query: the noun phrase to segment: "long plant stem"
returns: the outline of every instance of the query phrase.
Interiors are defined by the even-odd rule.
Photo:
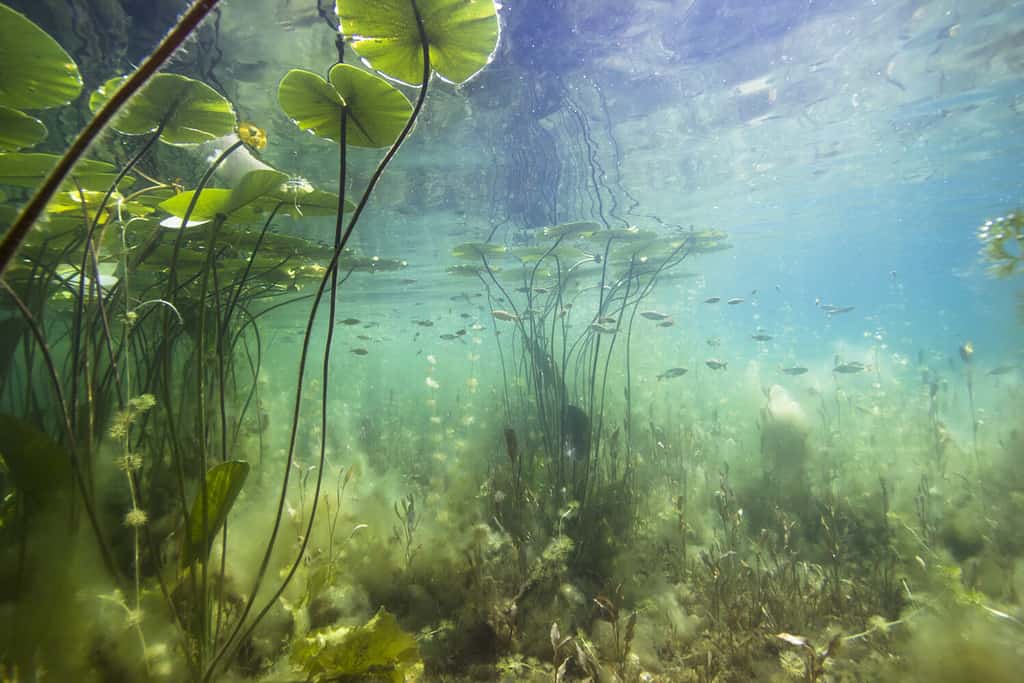
[[[372,193],[387,167],[411,132],[425,101],[431,72],[428,38],[415,0],[411,0],[422,45],[424,69],[420,91],[407,123],[374,171],[335,250],[326,272],[319,285],[306,326],[299,366],[288,453],[274,524],[257,575],[256,581],[232,632],[208,665],[203,679],[204,683],[211,680],[220,662],[237,643],[248,637],[284,591],[300,565],[308,542],[317,506],[315,497],[309,522],[296,558],[280,585],[240,638],[239,634],[253,606],[270,561],[281,524],[294,455],[302,396],[303,379],[316,315],[328,282],[337,268],[342,253]],[[319,495],[323,472],[322,456],[317,479],[316,496]]]

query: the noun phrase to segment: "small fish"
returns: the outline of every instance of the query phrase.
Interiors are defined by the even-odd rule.
[[[789,367],[784,367],[779,370],[784,374],[792,376],[797,376],[805,374],[809,370],[805,367],[799,366],[793,366]]]
[[[762,333],[758,333],[751,336],[752,339],[759,342],[765,342],[773,340],[773,336],[766,334]]]
[[[454,333],[454,335],[460,337],[466,335],[467,331],[463,328],[458,330]]]
[[[361,340],[368,341],[372,339],[370,336],[363,334],[359,334],[361,335],[357,335],[357,338]]]
[[[674,367],[669,369],[662,373],[657,376],[657,380],[660,381],[664,379],[679,377],[684,375],[688,372],[687,368],[678,367]]]
[[[721,301],[721,298],[717,296],[713,296],[705,300],[704,303],[709,304],[713,304],[717,303]]]
[[[534,287],[534,293],[537,294],[544,295],[549,293],[549,289],[540,287],[536,287],[535,289]]]
[[[356,325],[361,323],[361,320],[353,318],[347,318],[342,320],[337,324],[341,324],[345,325],[350,326]]]
[[[828,316],[830,316],[848,313],[854,310],[854,306],[838,306],[830,304],[821,305],[822,310],[824,310]]]
[[[596,322],[588,326],[591,330],[601,334],[613,334],[617,333],[617,328],[613,327],[606,326]]]
[[[493,317],[499,320],[506,321],[518,321],[519,317],[514,314],[502,309],[498,309],[496,310],[492,310]]]
[[[647,319],[655,321],[662,321],[668,319],[670,316],[667,314],[657,311],[649,310],[640,312],[641,316]]]
[[[716,370],[727,369],[727,362],[722,361],[715,359],[709,359],[705,361],[705,365],[711,369]]]
[[[667,327],[671,327],[675,324],[673,320],[671,319],[667,319],[658,323],[658,327],[667,328]]]
[[[736,305],[740,304],[744,302],[744,298],[735,297],[737,298],[732,298],[727,301],[726,303],[730,305]]]
[[[446,340],[448,341],[457,339],[456,335],[447,333],[439,335],[442,340]]]
[[[850,362],[838,364],[833,368],[833,371],[841,374],[852,374],[862,372],[868,368],[862,363],[855,361]]]
[[[996,376],[1008,374],[1014,372],[1017,368],[1014,366],[1000,366],[991,370],[986,374]]]
[[[414,320],[413,322],[417,325],[423,327],[431,327],[434,325],[433,321],[427,320]]]
[[[714,348],[720,346],[720,339],[717,337],[711,337],[706,340],[706,343],[709,347]]]
[[[417,282],[417,280],[413,278],[403,278],[399,280],[399,283],[403,285],[409,285],[413,284]]]
[[[614,325],[616,322],[616,318],[612,316],[600,316],[595,322],[602,325],[606,324],[610,324]]]
[[[468,313],[460,313],[460,317],[464,319],[468,319],[472,318],[472,315]]]
[[[350,349],[352,354],[360,356],[364,356],[368,354],[368,350],[361,347]]]

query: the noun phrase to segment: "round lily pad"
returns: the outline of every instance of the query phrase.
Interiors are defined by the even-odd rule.
[[[205,83],[177,74],[157,74],[125,106],[115,117],[111,126],[122,134],[139,135],[155,132],[162,121],[167,121],[160,137],[163,142],[174,145],[198,144],[233,133],[237,117],[230,102]],[[95,113],[122,84],[127,77],[118,77],[109,80],[92,93],[89,100],[90,109]]]
[[[57,155],[40,153],[10,152],[0,154],[0,185],[9,185],[35,189],[60,159]],[[106,190],[117,177],[117,169],[109,163],[92,160],[82,160],[76,164],[69,179],[62,184],[62,191],[73,191],[79,186],[86,190]],[[117,188],[123,190],[134,182],[133,176],[125,176]]]
[[[37,119],[16,109],[0,105],[0,151],[10,151],[17,150],[32,146],[45,139],[47,131],[45,125]]]
[[[64,49],[44,31],[20,13],[0,4],[0,102],[5,106],[20,109],[47,108],[66,104],[78,96],[82,87],[82,80],[76,64]]]
[[[416,0],[428,42],[432,70],[449,82],[464,83],[489,64],[497,45],[499,28],[494,0]],[[337,9],[342,32],[353,39],[352,46],[374,69],[405,83],[420,84],[423,77],[422,44],[412,3],[408,0],[337,0]]]
[[[348,64],[337,64],[330,70],[328,82],[315,73],[297,69],[289,71],[280,82],[278,95],[282,109],[303,130],[309,130],[320,137],[340,142],[341,111],[346,110],[346,143],[354,147],[376,148],[390,146],[400,133],[411,114],[412,107],[405,95],[380,77]]]

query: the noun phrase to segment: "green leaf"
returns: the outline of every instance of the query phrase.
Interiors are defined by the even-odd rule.
[[[122,134],[139,135],[155,132],[162,121],[167,121],[159,139],[168,144],[179,145],[197,144],[230,134],[235,129],[236,115],[230,102],[205,83],[177,74],[162,73],[155,76],[130,100],[115,117],[111,126]],[[127,77],[117,77],[106,82],[90,96],[89,105],[92,111],[97,111],[121,85]]]
[[[463,259],[478,260],[482,257],[503,257],[508,251],[507,247],[503,245],[478,242],[470,242],[461,244],[453,248],[452,255],[457,258]]]
[[[45,139],[47,132],[46,126],[39,120],[16,109],[0,105],[0,151],[13,151],[32,146]]]
[[[462,84],[488,65],[496,48],[499,30],[494,0],[417,0],[416,5],[421,15],[427,39],[432,70],[447,81]],[[375,69],[402,82],[419,85],[423,77],[422,44],[411,0],[337,0],[337,9],[342,32],[353,39],[353,49]]]
[[[297,69],[289,71],[280,82],[278,96],[282,109],[303,130],[310,130],[318,136],[340,143],[341,110],[346,111],[346,143],[354,147],[377,148],[389,146],[394,142],[411,115],[412,108],[406,96],[382,78],[351,65],[337,64],[329,72],[329,83],[315,73]]]
[[[326,627],[315,631],[294,643],[290,661],[302,669],[311,680],[387,680],[393,683],[404,683],[407,673],[413,674],[422,664],[415,638],[401,629],[393,615],[382,608],[369,622],[359,627]]]
[[[60,157],[52,154],[11,152],[0,154],[0,185],[11,185],[28,188],[35,188],[56,164]],[[86,190],[106,191],[115,179],[117,174],[114,166],[108,163],[91,160],[84,160],[77,163],[71,173],[71,178],[62,185],[63,192],[76,190],[75,180]],[[118,188],[123,189],[134,182],[133,176],[126,176]]]
[[[5,6],[0,4],[0,102],[5,106],[21,109],[38,109],[64,105],[78,96],[82,87],[82,80],[77,67],[71,57],[54,39],[23,15]]]
[[[183,570],[196,562],[205,562],[208,556],[214,539],[225,523],[229,512],[241,490],[248,475],[250,467],[245,461],[228,461],[217,465],[208,471],[206,477],[207,498],[206,503],[206,535],[204,540],[203,533],[203,504],[201,492],[198,492],[191,509],[187,534],[183,538],[179,565]]]
[[[550,226],[543,228],[543,236],[546,238],[558,239],[556,238],[569,238],[577,236],[587,232],[592,232],[601,230],[601,226],[595,222],[587,221],[577,221]]]
[[[67,491],[71,483],[70,463],[66,451],[46,434],[24,420],[3,413],[0,417],[0,455],[5,463],[16,488],[34,505],[41,507]]]

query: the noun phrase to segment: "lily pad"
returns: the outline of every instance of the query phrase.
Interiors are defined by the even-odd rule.
[[[599,231],[602,227],[598,224],[591,221],[578,221],[559,224],[554,226],[548,226],[543,229],[543,236],[550,239],[567,238],[578,236],[584,233]]]
[[[228,461],[217,465],[208,471],[206,477],[206,500],[205,545],[203,535],[203,504],[202,497],[198,491],[190,513],[188,532],[183,537],[179,566],[183,569],[198,561],[205,562],[214,539],[226,521],[228,514],[243,486],[250,469],[249,464],[243,461]]]
[[[280,82],[278,96],[282,109],[303,130],[310,130],[318,136],[340,143],[341,110],[346,111],[346,143],[355,147],[374,148],[387,147],[395,141],[411,115],[412,107],[405,95],[380,77],[348,64],[338,64],[331,68],[328,82],[313,72],[297,69],[290,70]]]
[[[424,25],[432,70],[450,83],[464,83],[489,64],[497,45],[499,29],[495,4],[492,0],[417,0],[416,4]],[[423,77],[422,43],[412,4],[407,0],[337,0],[337,10],[343,34],[353,37],[353,49],[376,70],[402,82],[419,85]]]
[[[233,223],[244,223],[257,221],[281,201],[284,205],[278,213],[298,216],[309,215],[332,215],[337,211],[338,195],[312,189],[306,193],[296,192],[288,187],[289,177],[285,174],[274,170],[260,169],[248,172],[234,189],[204,188],[189,218],[189,226],[200,225],[219,215],[228,216]],[[179,228],[195,191],[185,191],[159,204],[161,208],[179,221],[165,221],[165,227]],[[353,211],[354,205],[346,200],[345,211]]]
[[[230,102],[205,83],[181,75],[164,73],[155,75],[122,109],[114,118],[111,127],[124,134],[139,135],[155,132],[162,121],[167,121],[160,137],[163,142],[174,145],[200,144],[229,134],[235,130],[236,115]],[[90,96],[89,105],[93,112],[97,111],[123,83],[126,77],[117,77],[104,83]]]
[[[482,257],[500,257],[505,255],[508,251],[507,247],[503,245],[478,242],[469,242],[457,246],[452,250],[452,255],[461,259],[479,259]]]
[[[28,188],[36,188],[60,159],[55,154],[10,152],[0,154],[0,185],[10,185]],[[108,163],[90,160],[84,160],[77,163],[71,173],[71,178],[62,185],[62,190],[71,191],[76,189],[75,180],[86,190],[106,191],[117,176],[116,168]],[[118,187],[122,190],[134,182],[134,177],[126,176]]]
[[[79,95],[82,87],[82,79],[76,64],[64,49],[44,31],[23,15],[4,5],[0,5],[0,101],[5,106],[20,109],[42,109],[67,104]]]
[[[33,146],[45,139],[47,132],[46,126],[37,119],[16,109],[0,105],[0,151],[13,151]]]

